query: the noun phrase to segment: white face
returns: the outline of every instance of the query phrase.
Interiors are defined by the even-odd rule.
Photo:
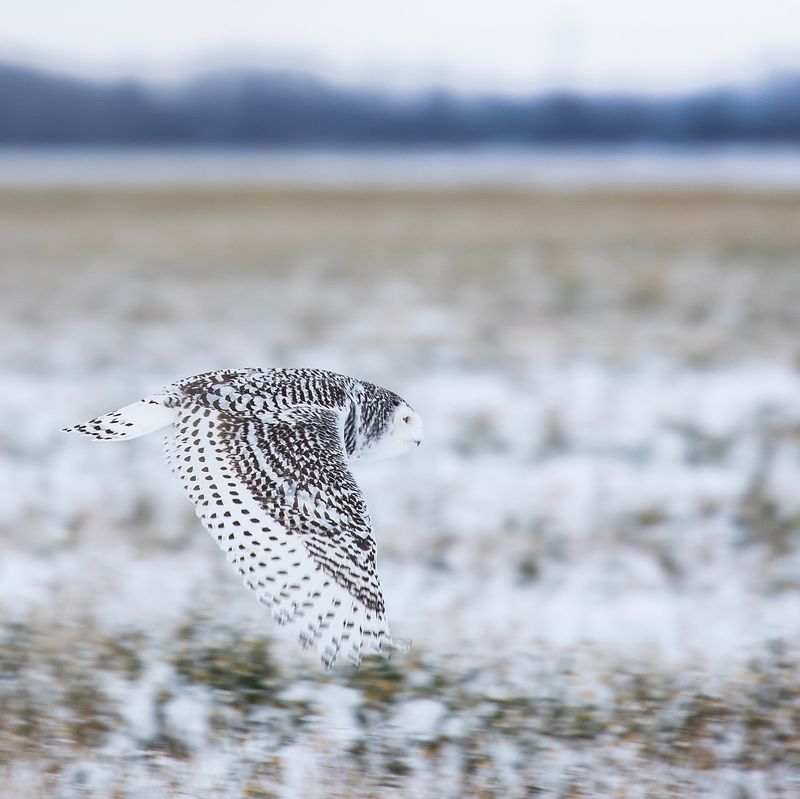
[[[422,421],[418,414],[404,403],[397,407],[392,419],[382,437],[367,450],[360,455],[360,459],[367,460],[379,460],[396,456],[417,448],[422,443],[423,435]]]

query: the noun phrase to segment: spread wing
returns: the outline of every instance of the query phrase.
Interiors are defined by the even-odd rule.
[[[177,409],[178,415],[164,442],[167,463],[181,480],[201,520],[261,602],[270,607],[279,623],[295,625],[302,645],[316,647],[326,668],[332,666],[341,651],[358,665],[363,649],[378,651],[392,645],[376,568],[376,549],[366,504],[347,466],[339,410],[302,406],[259,417],[248,417],[196,405]]]

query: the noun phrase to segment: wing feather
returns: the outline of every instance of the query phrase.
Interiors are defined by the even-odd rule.
[[[304,646],[316,648],[325,666],[330,668],[342,652],[358,665],[363,651],[380,651],[392,645],[376,565],[376,549],[366,504],[346,462],[342,412],[337,409],[300,406],[270,414],[266,419],[217,410],[198,404],[177,408],[177,419],[163,442],[167,463],[180,479],[196,513],[247,585],[280,623],[294,625]]]

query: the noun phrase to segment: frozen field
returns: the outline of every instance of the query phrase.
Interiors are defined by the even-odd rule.
[[[758,799],[800,795],[800,194],[544,192],[478,189],[124,188],[88,186],[60,190],[26,187],[0,189],[0,639],[0,797],[708,797]],[[162,462],[157,439],[105,445],[59,433],[59,428],[135,400],[182,376],[222,366],[322,366],[389,386],[407,398],[426,419],[426,445],[412,455],[359,470],[378,534],[380,567],[393,633],[415,641],[409,654],[327,674],[278,629],[226,564]]]

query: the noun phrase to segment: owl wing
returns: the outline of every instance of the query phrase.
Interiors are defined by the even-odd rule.
[[[347,465],[339,410],[302,405],[258,417],[247,417],[198,405],[177,408],[177,418],[163,442],[167,463],[181,480],[198,516],[244,580],[280,623],[294,625],[304,647],[316,647],[325,666],[330,668],[342,651],[358,666],[363,651],[378,651],[393,646],[385,616],[384,602],[376,570],[376,547],[365,501]]]

